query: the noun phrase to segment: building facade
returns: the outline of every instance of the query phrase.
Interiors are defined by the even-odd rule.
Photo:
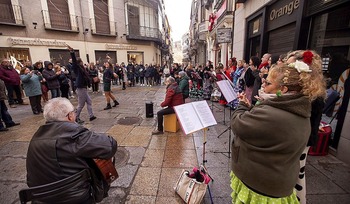
[[[3,12],[0,16],[0,58],[12,56],[19,60],[29,60],[33,62],[43,60],[60,61],[62,65],[68,63],[69,55],[66,48],[67,43],[76,50],[84,62],[104,61],[108,55],[113,63],[118,63],[131,61],[157,64],[163,64],[170,56],[170,33],[169,24],[165,23],[166,15],[164,11],[164,5],[162,0],[151,0],[147,1],[135,0],[81,0],[77,1],[71,0],[64,1],[58,0],[36,0],[30,1],[8,0],[0,0],[0,7]]]
[[[233,57],[232,48],[232,36],[233,24],[234,4],[234,0],[193,0],[192,5],[191,23],[189,32],[190,34],[190,54],[192,63],[198,63],[204,65],[208,59],[212,61],[215,67],[220,62],[227,66],[228,60],[229,58]]]

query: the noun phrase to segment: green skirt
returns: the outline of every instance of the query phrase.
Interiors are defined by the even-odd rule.
[[[104,92],[110,92],[111,90],[111,83],[105,83],[104,82],[103,87]]]
[[[232,199],[232,204],[299,204],[299,202],[296,196],[296,193],[294,189],[293,193],[289,196],[281,198],[273,198],[259,194],[250,189],[231,171],[230,175],[231,179],[231,185],[232,191],[231,195]]]

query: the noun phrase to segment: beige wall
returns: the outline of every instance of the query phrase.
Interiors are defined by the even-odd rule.
[[[234,32],[233,47],[233,56],[234,56],[238,59],[243,59],[244,55],[246,28],[246,18],[248,17],[256,11],[263,7],[266,4],[272,0],[249,0],[244,3],[245,4],[240,4],[240,6],[235,12]]]

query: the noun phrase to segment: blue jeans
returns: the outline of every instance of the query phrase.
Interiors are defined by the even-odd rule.
[[[57,89],[53,89],[49,90],[51,91],[52,98],[55,98],[60,97],[60,90],[58,87]]]

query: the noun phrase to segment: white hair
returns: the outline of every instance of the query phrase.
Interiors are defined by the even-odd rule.
[[[48,101],[46,105],[44,106],[44,110],[43,115],[47,122],[52,121],[66,121],[67,119],[67,115],[70,112],[74,111],[74,107],[71,103],[67,98],[63,98],[59,97],[60,98],[55,98]]]

